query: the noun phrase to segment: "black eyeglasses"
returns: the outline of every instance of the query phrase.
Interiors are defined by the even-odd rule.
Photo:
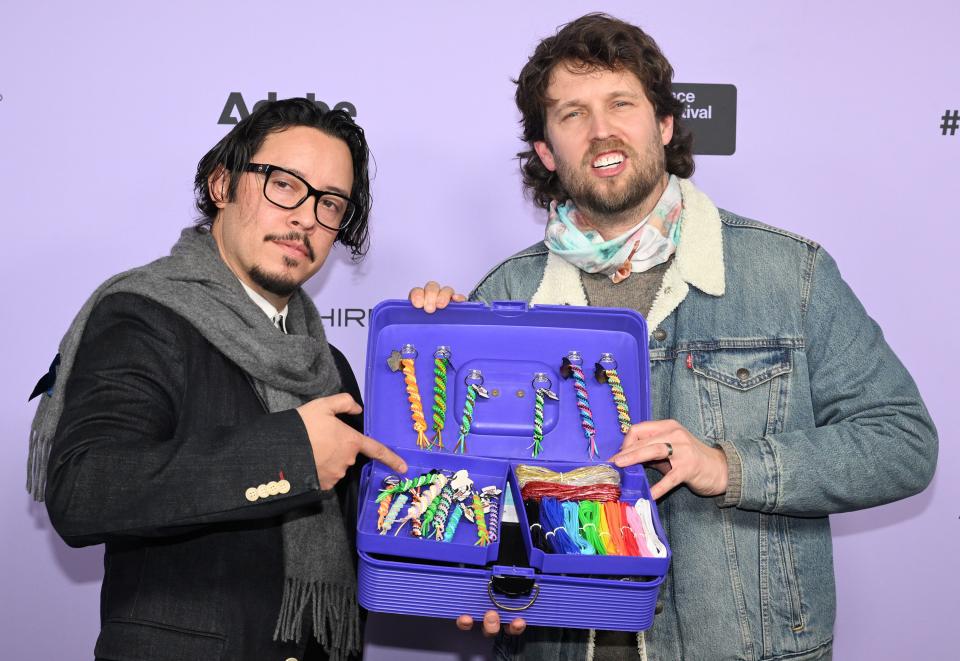
[[[357,205],[348,197],[339,193],[315,189],[301,177],[280,167],[268,164],[248,163],[244,171],[265,175],[263,193],[266,199],[275,205],[285,209],[293,209],[298,207],[308,198],[313,196],[315,200],[315,216],[318,224],[332,231],[338,232],[346,228],[353,219]]]

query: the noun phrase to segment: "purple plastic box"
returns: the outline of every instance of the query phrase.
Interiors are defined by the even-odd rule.
[[[532,625],[640,631],[651,626],[658,589],[670,564],[669,545],[666,558],[550,554],[533,547],[512,467],[521,464],[542,464],[559,471],[603,462],[619,449],[622,438],[609,388],[593,380],[594,364],[605,351],[615,356],[633,422],[651,418],[646,321],[637,313],[622,309],[527,305],[521,302],[463,303],[428,315],[403,301],[386,301],[375,307],[370,318],[365,379],[365,433],[397,449],[410,465],[409,478],[431,469],[468,469],[476,487],[491,485],[512,489],[529,566],[513,567],[499,560],[500,544],[476,547],[476,527],[464,522],[451,542],[416,539],[403,530],[382,535],[377,532],[377,496],[388,470],[373,462],[364,471],[358,526],[359,601],[368,610],[450,618],[466,613],[476,618],[493,608],[508,620],[519,615]],[[408,343],[417,347],[416,374],[429,436],[433,395],[433,355],[439,345],[450,347],[443,451],[418,450],[402,373],[392,371],[386,362],[391,353]],[[561,360],[572,350],[580,351],[597,432],[598,456],[589,458],[571,381],[560,377]],[[453,453],[467,392],[465,377],[472,370],[480,370],[490,399],[477,399],[465,454]],[[545,373],[559,399],[545,401],[543,450],[536,459],[531,458],[535,373]],[[642,467],[621,470],[623,501],[649,496],[649,487]],[[667,543],[654,505],[654,524],[661,541]],[[418,601],[397,597],[414,593],[431,596]]]

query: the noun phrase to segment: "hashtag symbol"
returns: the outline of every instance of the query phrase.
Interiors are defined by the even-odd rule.
[[[948,130],[951,136],[955,135],[958,129],[960,129],[960,111],[956,110],[950,111],[951,110],[946,110],[941,118],[943,123],[940,126],[943,136],[948,135]]]

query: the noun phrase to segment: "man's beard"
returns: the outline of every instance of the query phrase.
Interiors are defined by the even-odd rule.
[[[301,285],[288,276],[275,275],[266,273],[258,266],[253,266],[248,272],[252,281],[264,290],[280,297],[290,297]],[[285,257],[284,260],[290,265],[291,260]]]
[[[248,273],[253,282],[258,285],[266,291],[281,297],[288,297],[299,288],[300,284],[288,276],[269,274],[265,272],[258,266],[253,266]],[[284,235],[270,234],[264,238],[264,242],[277,241],[294,241],[301,242],[308,253],[307,257],[312,263],[315,259],[315,255],[308,237],[294,230]],[[298,261],[284,255],[283,259],[286,266],[292,268],[298,266]]]
[[[593,221],[602,226],[606,218],[617,223],[622,215],[640,207],[661,183],[665,174],[665,152],[658,136],[655,132],[643,155],[619,140],[600,141],[591,146],[579,169],[554,156],[557,168],[556,172],[561,184],[575,205]],[[607,190],[603,179],[597,178],[582,169],[592,167],[592,162],[599,154],[610,151],[622,151],[627,157],[627,168],[617,179],[626,177],[617,190]]]

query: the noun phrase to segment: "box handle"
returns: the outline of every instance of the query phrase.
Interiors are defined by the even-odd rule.
[[[518,576],[493,576],[488,582],[488,594],[491,601],[497,608],[505,611],[516,612],[525,610],[531,607],[538,598],[540,588],[533,578]],[[505,605],[498,602],[494,593],[495,591],[509,598],[514,598],[531,595],[530,599],[525,605],[517,607]]]
[[[517,316],[527,312],[528,308],[526,301],[493,301],[491,305],[491,311],[501,316]]]

